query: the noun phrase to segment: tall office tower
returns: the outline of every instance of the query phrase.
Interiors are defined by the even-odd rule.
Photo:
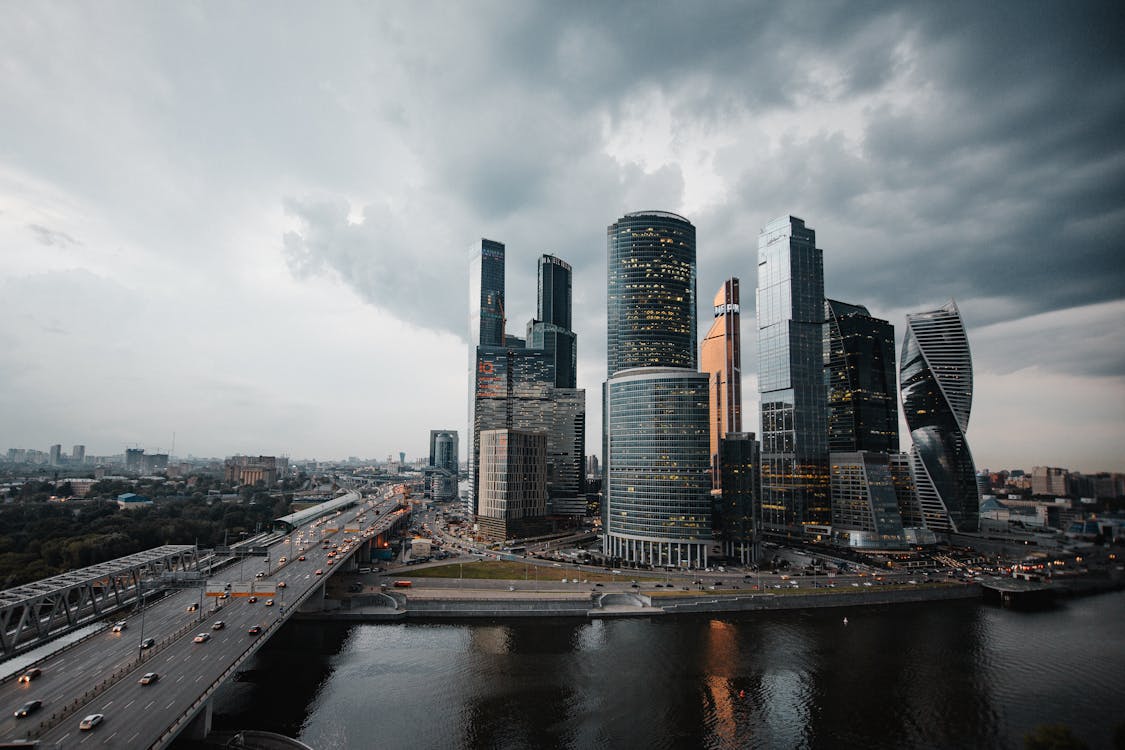
[[[603,549],[608,556],[645,564],[705,566],[712,537],[710,500],[708,406],[708,374],[697,372],[696,271],[695,228],[683,217],[659,211],[629,213],[607,228],[608,259],[607,380],[604,386],[603,451],[606,476],[603,507],[605,530]]]
[[[970,417],[973,388],[972,362],[964,325],[955,301],[935,310],[907,315],[907,327],[901,356],[900,377],[904,414],[913,442],[912,459],[915,482],[925,527],[938,532],[956,532],[975,531],[978,525],[979,503],[973,460],[965,436]]]
[[[712,535],[707,416],[708,375],[683,368],[646,367],[620,371],[608,381],[608,484],[605,495],[608,523],[604,550],[608,556],[651,565],[706,566]]]
[[[71,460],[77,464],[83,464],[85,460],[85,445],[74,445],[72,449],[72,455]]]
[[[915,485],[910,454],[903,452],[896,452],[889,455],[889,465],[895,489],[897,504],[904,528],[908,530],[925,528]]]
[[[128,471],[140,471],[142,467],[142,457],[144,453],[144,449],[127,449],[125,451],[125,469]]]
[[[628,214],[607,228],[608,250],[607,345],[607,374],[611,377],[618,371],[639,367],[674,367],[695,370],[697,366],[696,273],[695,227],[683,217],[663,211],[642,211]]]
[[[556,373],[555,386],[561,388],[576,388],[577,357],[576,336],[571,329],[571,318],[572,270],[569,264],[551,255],[545,254],[540,257],[538,264],[538,298],[537,317],[528,323],[526,334],[526,347],[549,350],[555,359]]]
[[[429,461],[428,465],[447,470],[455,474],[458,470],[458,433],[453,430],[430,430],[430,442]]]
[[[470,515],[475,512],[477,480],[474,473],[477,467],[476,398],[480,347],[503,347],[505,343],[504,325],[505,249],[503,243],[482,238],[470,247],[469,274],[469,318],[468,409],[467,432],[472,438],[469,443],[473,452],[468,463],[470,487],[466,511]]]
[[[482,430],[480,437],[480,464],[481,482],[479,508],[476,518],[483,535],[490,539],[501,540],[534,532],[546,514],[547,493],[546,486],[546,437],[543,433],[504,429]]]
[[[831,459],[832,532],[834,541],[842,546],[885,550],[906,548],[906,541],[888,454],[882,452],[856,451],[852,452],[832,452]]]
[[[458,454],[458,432],[451,430],[430,430],[430,446],[428,466],[424,472],[427,476],[430,495],[435,501],[443,502],[457,499],[457,484],[459,471]]]
[[[60,465],[62,461],[61,448],[61,444],[56,444],[49,447],[49,459],[50,465],[55,466]]]
[[[709,373],[709,420],[712,487],[716,491],[722,487],[720,440],[729,433],[738,433],[742,431],[740,314],[739,303],[739,280],[732,277],[724,282],[714,299],[714,321],[701,345],[700,366],[702,371]]]
[[[822,251],[816,247],[814,231],[806,227],[802,219],[784,215],[768,223],[759,235],[757,305],[759,382],[762,453],[762,478],[760,518],[762,530],[788,534],[803,534],[809,525],[827,525],[830,521],[826,397],[823,378],[823,340],[824,308]]]
[[[479,244],[474,244],[470,250],[469,322],[470,330],[470,346],[504,346],[505,304],[504,300],[505,282],[505,247],[503,243],[481,238]]]
[[[899,448],[894,329],[887,321],[871,317],[866,307],[825,299],[824,374],[827,387],[828,447],[830,452],[870,451],[884,453],[897,452]]]
[[[476,475],[480,459],[480,431],[488,429],[513,429],[546,433],[547,487],[551,511],[563,515],[585,514],[584,489],[585,479],[582,469],[585,440],[585,391],[575,388],[576,342],[574,333],[570,329],[570,265],[547,254],[539,261],[540,314],[545,320],[534,320],[528,325],[529,341],[501,333],[490,336],[497,343],[474,346],[474,369],[470,413],[471,422],[470,491],[468,513],[479,514],[480,482]],[[497,274],[495,267],[490,278],[502,280],[490,290],[493,297],[503,299],[502,270]],[[485,317],[481,312],[481,337],[485,337]]]
[[[755,523],[754,514],[760,491],[760,445],[754,433],[728,432],[720,441],[720,460],[723,468],[721,490],[714,526],[718,532],[725,554],[746,564],[753,562],[756,558],[753,550]]]

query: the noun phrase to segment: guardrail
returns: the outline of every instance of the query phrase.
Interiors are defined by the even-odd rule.
[[[205,618],[201,616],[198,620],[194,620],[170,635],[163,638],[152,648],[138,657],[131,657],[124,665],[114,670],[110,677],[102,680],[73,701],[65,705],[56,712],[52,712],[50,718],[39,722],[39,726],[27,733],[28,738],[37,738],[56,727],[67,718],[79,712],[89,703],[135,671],[162,650],[198,627]]]

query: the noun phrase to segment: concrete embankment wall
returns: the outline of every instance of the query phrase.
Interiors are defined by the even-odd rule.
[[[653,604],[669,614],[801,609],[836,607],[850,607],[964,599],[980,599],[982,595],[981,588],[973,583],[968,585],[933,588],[903,589],[888,591],[843,592],[828,594],[798,594],[776,595],[764,594],[739,596],[701,597],[654,597]]]
[[[592,605],[589,600],[546,600],[542,599],[526,600],[489,600],[485,599],[463,600],[420,599],[410,598],[406,605],[406,617],[412,619],[496,617],[550,617],[569,616],[585,618]]]

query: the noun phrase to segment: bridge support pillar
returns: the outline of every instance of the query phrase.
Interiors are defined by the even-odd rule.
[[[196,740],[204,740],[211,730],[212,724],[212,699],[208,699],[200,708],[193,719],[184,730],[187,737]]]
[[[301,606],[299,611],[304,612],[319,612],[325,610],[325,584],[323,581],[309,596]]]

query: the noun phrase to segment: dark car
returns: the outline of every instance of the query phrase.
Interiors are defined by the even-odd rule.
[[[42,704],[42,700],[31,700],[24,704],[13,713],[16,718],[22,718],[27,717],[41,708]]]
[[[262,627],[259,625],[255,625],[248,629],[248,635],[259,635],[262,631]]]
[[[155,646],[155,640],[152,638],[146,638],[141,642],[140,647],[142,649],[149,649]]]

